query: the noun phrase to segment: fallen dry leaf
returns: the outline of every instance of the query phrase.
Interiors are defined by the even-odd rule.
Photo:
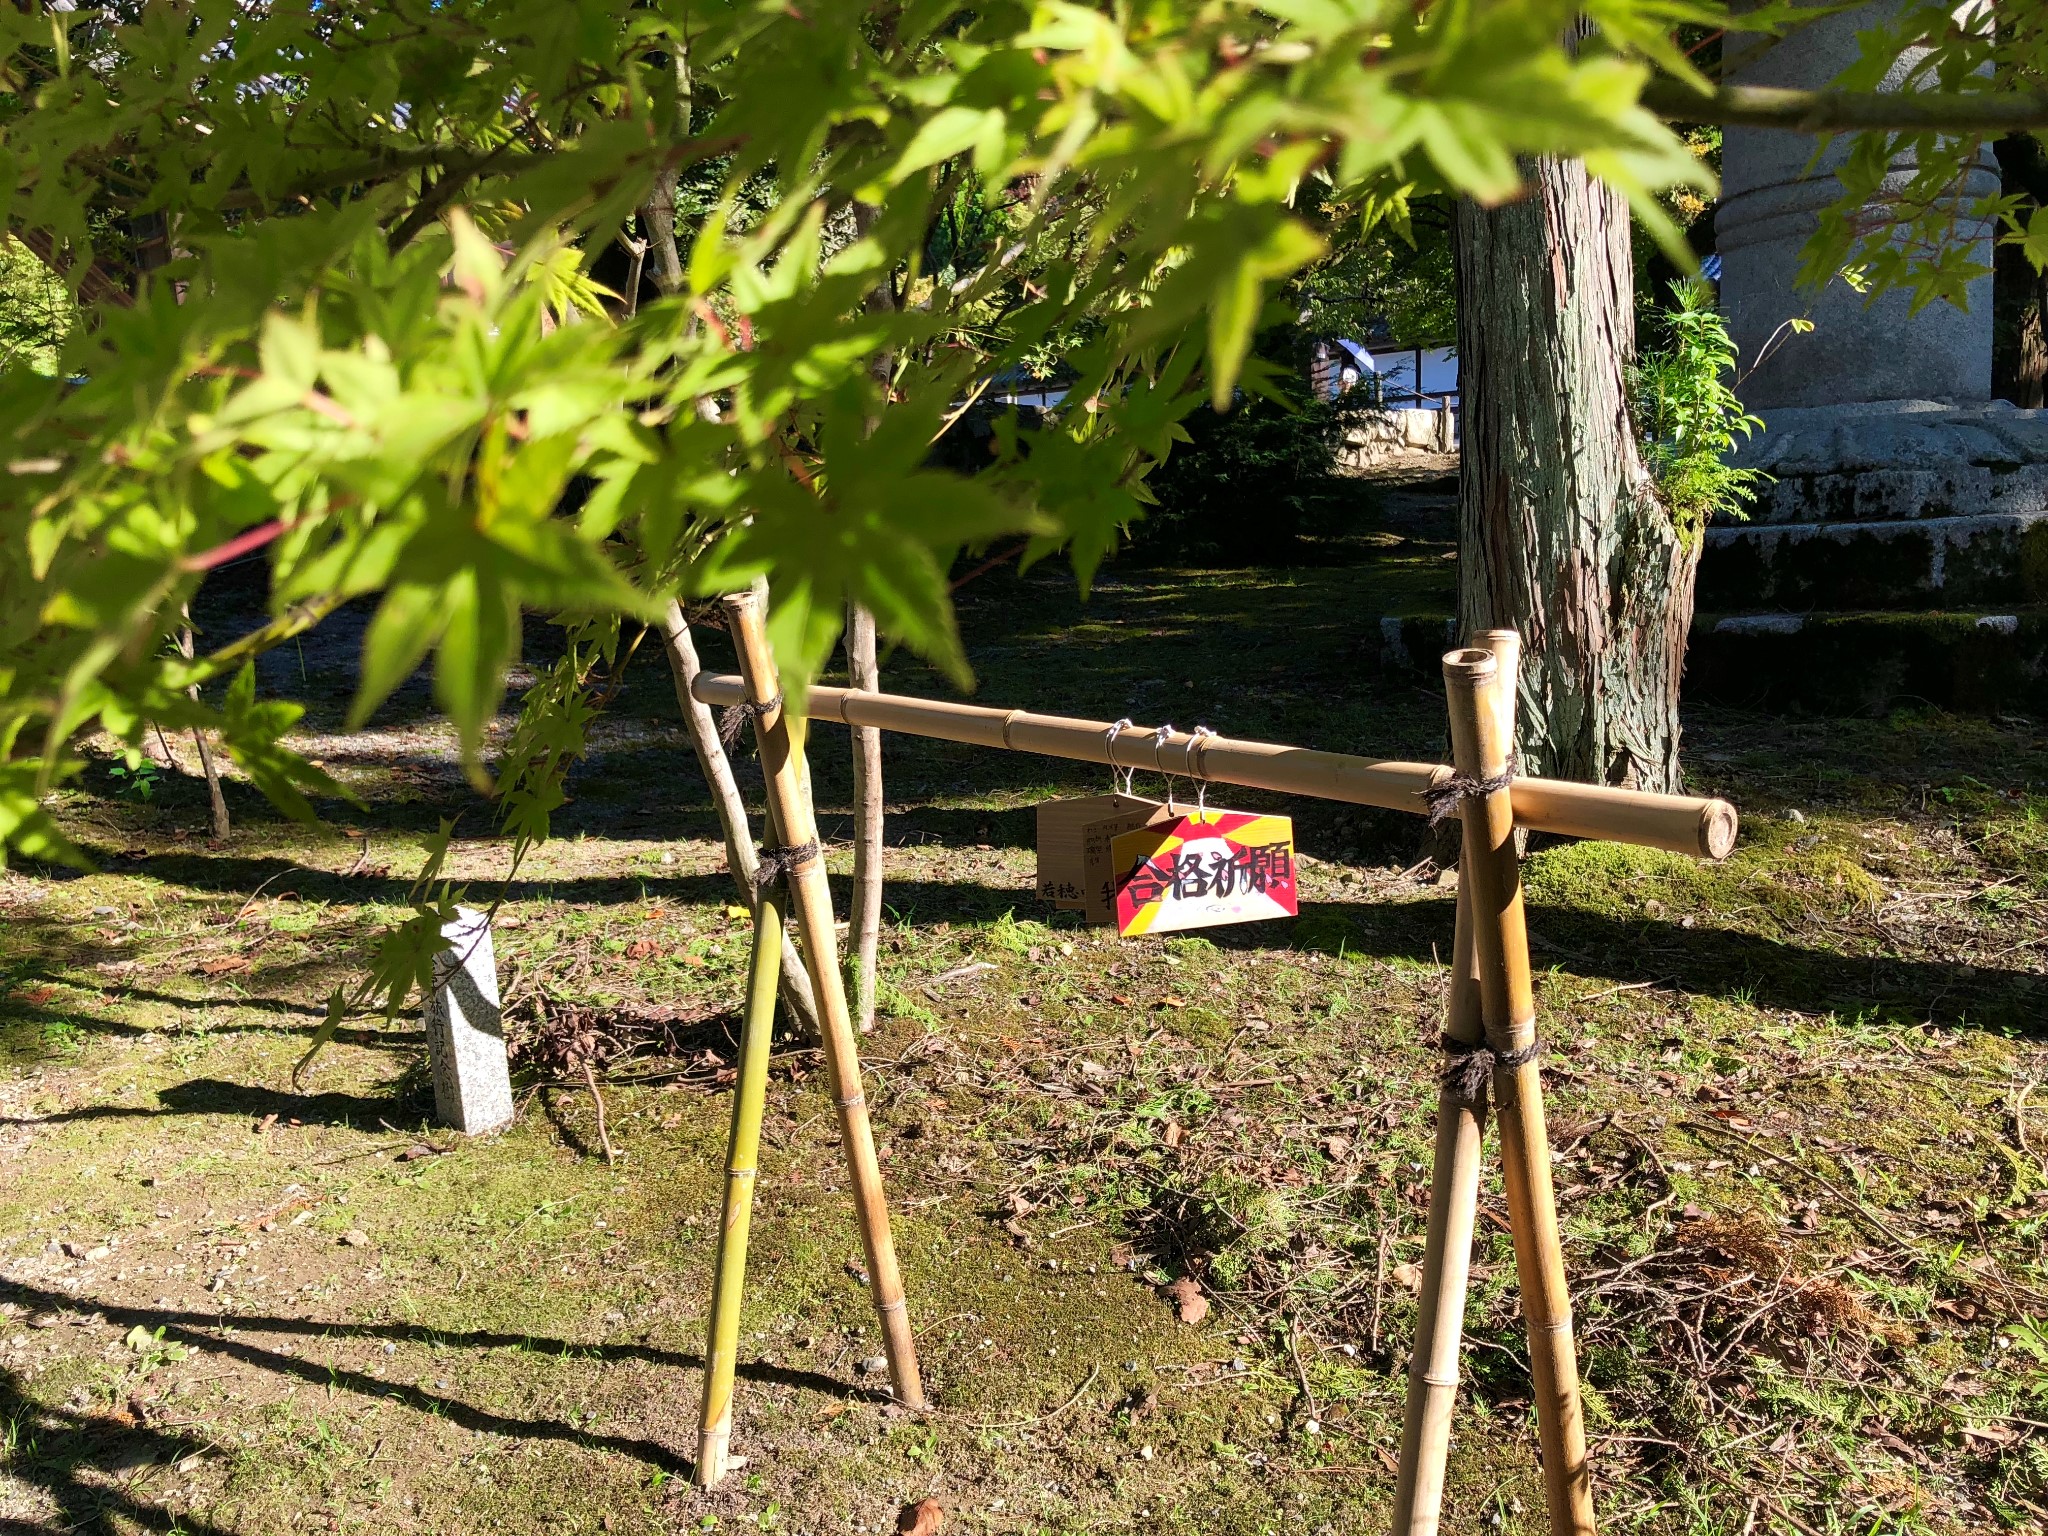
[[[667,915],[666,909],[662,907],[654,907],[647,910],[644,915],[644,921],[656,921],[664,919]]]
[[[661,953],[660,946],[652,940],[643,939],[634,941],[627,948],[627,957],[632,960],[643,960],[655,957]]]
[[[1404,1262],[1393,1267],[1391,1271],[1392,1277],[1414,1294],[1420,1295],[1423,1282],[1423,1275],[1421,1267],[1414,1263]]]
[[[50,1001],[56,994],[57,989],[51,985],[29,989],[16,991],[10,994],[10,1000],[32,1006],[40,1006]]]
[[[1186,1136],[1184,1128],[1176,1121],[1168,1120],[1165,1125],[1162,1134],[1162,1139],[1166,1148],[1170,1150],[1179,1149]]]
[[[1191,1277],[1184,1276],[1165,1287],[1162,1293],[1165,1298],[1175,1304],[1180,1321],[1191,1326],[1201,1323],[1206,1317],[1210,1309],[1209,1299],[1202,1293],[1199,1283]]]
[[[209,976],[218,976],[248,970],[251,964],[248,958],[242,955],[225,955],[202,961],[197,966],[198,971]]]
[[[936,1497],[927,1497],[914,1504],[904,1506],[899,1513],[897,1524],[898,1536],[934,1536],[943,1528],[944,1510]]]

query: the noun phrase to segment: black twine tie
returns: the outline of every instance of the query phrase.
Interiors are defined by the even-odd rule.
[[[1471,1046],[1444,1036],[1441,1042],[1447,1061],[1441,1076],[1442,1084],[1460,1104],[1476,1110],[1485,1107],[1494,1075],[1498,1070],[1514,1070],[1537,1059],[1541,1052],[1540,1042],[1533,1041],[1526,1047],[1515,1052],[1497,1053],[1485,1045]]]
[[[1465,799],[1483,799],[1509,787],[1518,773],[1518,758],[1510,753],[1507,763],[1499,773],[1481,780],[1460,773],[1420,792],[1426,808],[1428,825],[1434,827],[1456,812]]]
[[[799,867],[807,863],[821,852],[820,845],[815,839],[802,845],[759,848],[755,881],[757,889],[778,880],[785,880]]]
[[[721,713],[718,733],[722,744],[729,752],[736,747],[746,722],[751,719],[757,723],[769,713],[780,707],[784,697],[779,693],[768,701],[757,704],[751,701],[745,701],[725,708]]]

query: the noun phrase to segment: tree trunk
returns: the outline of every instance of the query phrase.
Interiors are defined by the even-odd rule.
[[[1495,627],[1516,628],[1523,638],[1519,746],[1522,772],[1663,791],[1680,788],[1678,694],[1693,600],[1698,538],[1682,539],[1662,505],[1637,446],[1628,408],[1626,372],[1634,353],[1633,273],[1627,204],[1573,161],[1530,162],[1526,197],[1496,209],[1461,202],[1454,221],[1458,271],[1462,460],[1459,517],[1459,620],[1462,633]]]
[[[214,842],[223,842],[231,835],[231,819],[225,801],[217,766],[205,734],[195,726],[192,733],[205,782],[209,793],[211,837]],[[194,633],[188,624],[179,630],[178,644],[181,655],[188,661],[195,657]],[[200,697],[197,684],[187,689],[188,697],[196,701]]]
[[[2048,273],[2037,271],[2019,246],[2000,244],[1994,247],[1994,292],[1993,395],[2025,409],[2048,406]],[[2011,135],[1994,144],[2004,193],[2025,199],[2019,215],[2024,223],[2034,209],[2048,203],[2048,148],[2031,135]]]
[[[662,627],[664,644],[685,726],[713,799],[724,836],[730,873],[746,906],[754,905],[758,863],[752,838],[749,817],[709,707],[695,698],[690,686],[702,670],[689,627],[679,604],[670,600]],[[800,1027],[815,1038],[819,1026],[811,982],[793,945],[781,945],[783,995]]]
[[[854,794],[854,866],[850,921],[849,948],[853,968],[854,1020],[861,1033],[872,1031],[875,1023],[877,960],[882,914],[884,805],[880,732],[872,727],[851,727]],[[858,604],[850,604],[845,641],[850,687],[871,692],[880,691],[874,615]]]

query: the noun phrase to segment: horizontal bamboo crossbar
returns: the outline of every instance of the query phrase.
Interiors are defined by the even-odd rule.
[[[1448,765],[1366,759],[1353,755],[1176,731],[1159,738],[1152,729],[1133,726],[1113,734],[1111,723],[815,685],[807,695],[809,717],[977,746],[1018,751],[1420,814],[1426,811],[1424,792],[1454,774]],[[1736,810],[1727,800],[1658,794],[1540,778],[1516,778],[1510,797],[1517,825],[1534,831],[1628,843],[1719,860],[1732,851],[1739,823]],[[736,675],[699,674],[692,691],[705,704],[729,706],[743,702],[743,685]]]

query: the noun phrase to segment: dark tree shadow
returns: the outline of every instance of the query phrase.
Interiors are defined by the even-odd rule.
[[[119,1536],[136,1529],[192,1536],[230,1536],[229,1532],[188,1512],[176,1512],[149,1502],[145,1486],[152,1472],[208,1448],[207,1443],[172,1430],[136,1425],[43,1404],[30,1393],[17,1372],[0,1369],[0,1422],[10,1426],[14,1442],[4,1464],[14,1479],[47,1492],[56,1508],[50,1520],[0,1519],[0,1536],[66,1536],[77,1531]]]
[[[255,1332],[325,1339],[372,1339],[478,1351],[507,1348],[600,1361],[635,1360],[678,1370],[702,1370],[703,1356],[637,1344],[584,1344],[552,1337],[494,1331],[447,1331],[403,1323],[356,1323],[267,1316],[235,1315],[232,1337],[217,1332],[224,1319],[195,1313],[93,1301],[0,1279],[0,1296],[35,1311],[74,1310],[88,1305],[116,1327],[162,1329],[163,1340],[304,1382],[401,1404],[479,1433],[559,1442],[594,1451],[627,1456],[678,1477],[692,1474],[691,1460],[656,1441],[597,1432],[554,1419],[517,1417],[478,1408],[456,1398],[355,1371],[308,1361],[252,1342],[246,1335]],[[848,1402],[887,1403],[889,1395],[815,1372],[755,1362],[739,1364],[738,1375],[745,1380],[816,1392]],[[12,1374],[0,1374],[0,1412],[25,1412],[55,1421],[65,1433],[85,1436],[84,1420],[36,1405]],[[77,1481],[74,1470],[86,1460],[78,1455],[60,1472],[58,1457],[46,1457],[17,1472],[63,1496],[69,1487],[98,1501],[104,1492]],[[211,1529],[163,1512],[149,1511],[150,1529],[168,1530],[177,1524],[191,1536],[209,1536]],[[157,1432],[142,1432],[180,1448],[179,1457],[200,1447]],[[42,1532],[44,1528],[27,1524],[17,1529]],[[77,1523],[54,1528],[75,1531]],[[99,1529],[113,1530],[102,1517]]]
[[[0,1119],[0,1124],[55,1124],[101,1120],[159,1118],[177,1115],[221,1116],[259,1121],[269,1116],[329,1127],[369,1129],[384,1123],[399,1131],[427,1131],[433,1126],[422,1110],[409,1102],[413,1095],[400,1091],[375,1096],[332,1092],[303,1094],[201,1077],[160,1091],[158,1107],[95,1105],[28,1120]]]

